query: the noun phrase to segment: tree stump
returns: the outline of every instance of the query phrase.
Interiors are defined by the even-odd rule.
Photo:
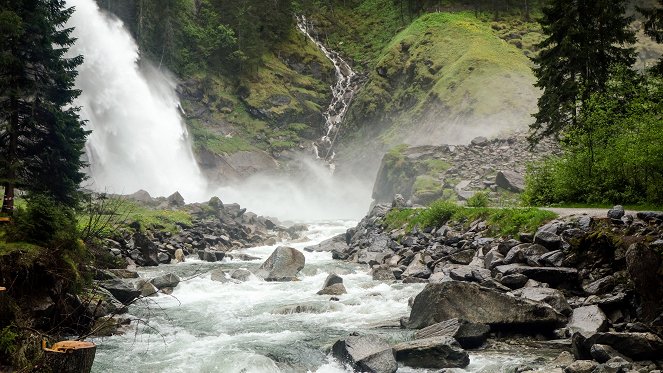
[[[86,341],[63,341],[55,343],[49,348],[46,347],[46,341],[42,341],[42,348],[45,354],[45,365],[54,372],[65,373],[89,373],[92,367],[96,351],[96,344]]]

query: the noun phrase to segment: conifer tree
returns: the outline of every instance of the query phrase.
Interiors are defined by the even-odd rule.
[[[642,8],[638,7],[637,9],[641,14],[645,16],[645,20],[643,24],[645,33],[653,40],[659,43],[663,43],[663,0],[658,0],[658,7],[648,8]],[[655,72],[663,76],[663,56],[654,68]]]
[[[66,8],[65,0],[0,0],[0,113],[0,180],[5,188],[2,212],[12,214],[15,187],[34,193],[45,194],[57,201],[70,204],[74,202],[77,188],[84,177],[81,169],[84,165],[82,158],[86,134],[78,115],[78,108],[71,105],[80,92],[74,88],[77,66],[82,63],[82,57],[67,58],[65,54],[74,41],[70,35],[72,29],[66,28],[65,24],[73,12],[73,8]]]
[[[563,130],[576,127],[579,114],[590,95],[604,90],[613,66],[618,65],[631,66],[635,60],[634,49],[629,45],[635,42],[635,33],[628,28],[632,18],[625,16],[626,0],[550,0],[543,8],[543,16],[540,23],[546,37],[539,45],[541,52],[534,60],[537,65],[534,71],[538,80],[536,85],[544,90],[538,102],[538,112],[534,115],[536,120],[530,127],[532,131],[530,140],[535,143],[547,136],[556,135]]]

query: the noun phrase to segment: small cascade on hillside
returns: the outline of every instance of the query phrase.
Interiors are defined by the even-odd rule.
[[[336,138],[339,132],[339,127],[348,109],[352,99],[358,87],[357,80],[358,76],[352,69],[348,63],[336,52],[328,49],[314,34],[309,21],[303,16],[297,16],[297,27],[303,33],[314,43],[333,64],[335,69],[336,81],[335,85],[331,87],[333,98],[328,108],[324,113],[326,132],[324,136],[313,145],[317,157],[326,160],[330,165],[333,171],[334,166],[333,161],[335,154],[333,149]]]
[[[143,189],[156,196],[166,196],[178,190],[189,201],[199,200],[205,197],[206,184],[199,170],[187,138],[186,128],[180,116],[174,82],[165,73],[143,61],[138,66],[139,50],[135,42],[120,20],[101,11],[94,0],[66,0],[69,6],[76,7],[67,27],[74,27],[73,37],[78,39],[69,52],[70,55],[84,55],[84,63],[78,67],[79,74],[75,86],[83,92],[76,102],[81,108],[81,118],[87,120],[86,128],[92,131],[86,145],[87,154],[90,165],[88,172],[93,190],[127,194]]]

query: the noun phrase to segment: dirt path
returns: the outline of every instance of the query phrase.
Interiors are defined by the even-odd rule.
[[[609,209],[603,208],[543,208],[543,209],[557,213],[561,217],[569,216],[574,215],[580,215],[585,214],[594,217],[606,217]],[[635,215],[638,211],[630,210],[626,210],[624,214],[630,214]]]

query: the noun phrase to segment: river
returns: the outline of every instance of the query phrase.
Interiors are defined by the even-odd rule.
[[[330,253],[305,253],[306,264],[297,282],[267,282],[254,278],[242,283],[223,283],[211,281],[209,271],[213,269],[257,268],[276,246],[261,246],[242,251],[261,260],[207,263],[189,257],[185,263],[138,269],[141,277],[150,278],[170,272],[178,275],[183,280],[170,295],[161,294],[130,306],[130,314],[143,321],[134,321],[125,335],[94,339],[98,346],[93,372],[214,372],[233,373],[316,372],[320,373],[351,372],[327,353],[335,340],[354,331],[380,334],[393,343],[411,338],[412,332],[398,327],[398,319],[409,314],[408,299],[422,290],[423,284],[386,283],[372,280],[367,266],[333,260]],[[503,346],[470,352],[471,364],[463,372],[511,372],[523,364],[538,366],[556,355],[558,351],[533,348]],[[310,224],[306,241],[286,243],[300,250],[344,231],[356,223],[349,221],[330,221]],[[315,295],[330,272],[342,275],[348,293],[338,297],[340,301],[330,301],[330,296]],[[305,304],[310,312],[302,313],[286,312],[288,307]],[[427,370],[400,367],[399,372],[427,372]]]

